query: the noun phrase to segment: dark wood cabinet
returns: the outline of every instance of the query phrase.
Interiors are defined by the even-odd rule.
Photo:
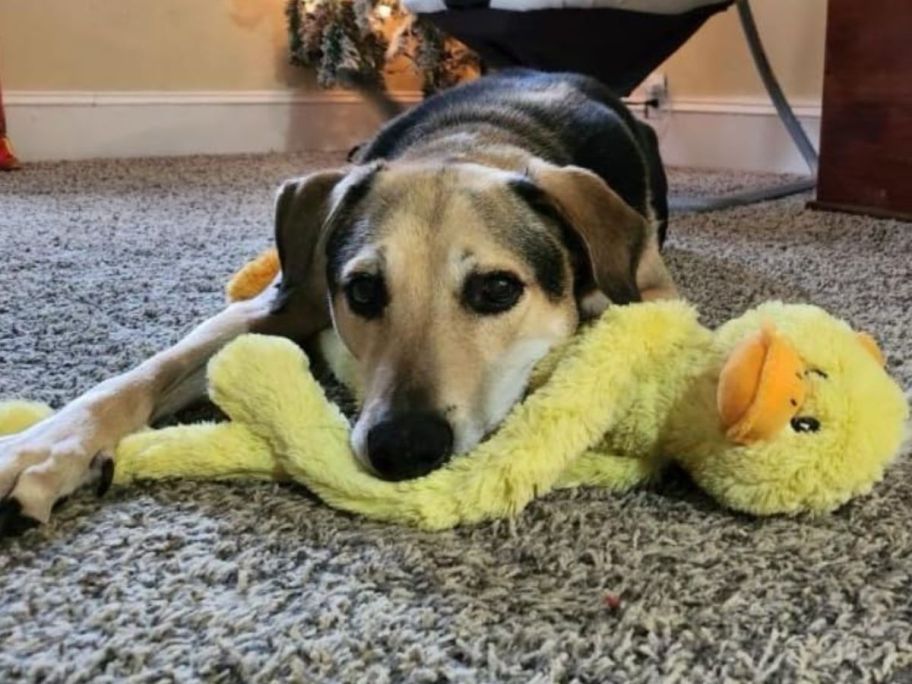
[[[912,0],[830,0],[828,7],[819,179],[815,207],[912,218]]]

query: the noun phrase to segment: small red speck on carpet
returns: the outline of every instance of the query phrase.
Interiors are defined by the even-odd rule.
[[[603,602],[605,607],[613,611],[618,610],[621,606],[621,598],[619,595],[611,593],[606,593],[603,597]]]

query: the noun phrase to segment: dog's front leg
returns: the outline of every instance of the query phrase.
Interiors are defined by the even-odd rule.
[[[100,492],[105,490],[112,479],[114,446],[125,436],[143,427],[154,418],[176,410],[204,394],[204,370],[208,359],[230,340],[251,330],[276,334],[295,335],[292,316],[270,314],[272,287],[255,300],[232,304],[200,325],[174,346],[154,356],[134,369],[101,383],[53,415],[23,432],[0,439],[0,534],[14,534],[48,520],[54,503],[88,482],[98,479]]]

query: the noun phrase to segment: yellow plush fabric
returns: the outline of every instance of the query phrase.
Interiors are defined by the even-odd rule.
[[[535,388],[486,442],[422,479],[394,483],[378,480],[362,469],[348,447],[349,424],[309,373],[307,357],[292,342],[249,334],[228,345],[209,365],[211,398],[233,419],[230,423],[151,430],[127,437],[117,449],[115,483],[166,477],[288,479],[299,480],[332,506],[378,519],[410,523],[432,530],[516,514],[535,497],[557,487],[600,486],[622,491],[656,478],[672,459],[682,465],[704,489],[727,507],[760,515],[828,511],[871,488],[898,452],[909,413],[905,397],[864,340],[848,326],[815,307],[769,303],[712,332],[699,325],[694,309],[680,302],[657,302],[614,308],[540,365],[531,384]],[[799,403],[749,442],[732,440],[720,404],[720,378],[731,365],[746,364],[747,388],[734,393],[741,409],[754,405],[766,373],[792,373],[762,404],[777,407],[782,396]],[[768,357],[774,342],[786,354]],[[812,418],[820,423],[817,432],[807,430]]]
[[[614,309],[566,349],[547,381],[519,406],[495,434],[469,454],[453,460],[448,466],[418,480],[394,483],[382,481],[363,471],[348,447],[349,424],[307,371],[307,358],[294,344],[281,339],[248,335],[230,344],[209,366],[210,395],[237,425],[247,426],[246,445],[255,455],[259,476],[277,468],[306,485],[333,506],[379,519],[409,522],[432,530],[516,514],[533,498],[553,488],[571,461],[599,442],[617,420],[647,404],[655,408],[673,399],[675,386],[683,384],[689,373],[685,362],[702,330],[692,309],[680,303]],[[176,459],[171,443],[163,446],[155,431],[128,437],[117,451],[115,482],[125,482],[141,473],[146,477],[196,475],[178,463],[195,458],[200,445],[195,442]],[[626,487],[640,483],[648,460],[644,458]],[[637,385],[651,390],[648,401],[629,390]],[[666,377],[660,384],[650,381],[662,368]],[[655,411],[642,413],[643,420],[654,423]],[[262,459],[264,452],[276,455],[273,464]],[[267,448],[248,446],[258,437]],[[212,452],[207,446],[200,450],[207,460]],[[120,470],[126,460],[128,473]]]
[[[11,400],[4,402],[0,402],[0,436],[13,434],[21,431],[51,414],[52,410],[47,406],[37,402],[21,400]]]
[[[714,411],[717,380],[711,367],[704,378],[687,392],[667,429],[666,447],[699,485],[726,506],[757,515],[829,511],[870,490],[899,451],[908,431],[909,408],[906,397],[871,349],[872,339],[863,340],[846,324],[816,307],[770,302],[722,326],[715,334],[714,348],[723,355],[770,321],[798,354],[806,368],[804,379],[807,393],[792,422],[811,418],[819,423],[818,431],[801,431],[788,424],[772,437],[743,445],[730,443],[721,429],[716,429],[705,417]]]

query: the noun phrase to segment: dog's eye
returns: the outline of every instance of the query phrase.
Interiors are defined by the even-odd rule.
[[[374,275],[357,275],[348,281],[344,288],[346,299],[351,310],[356,314],[365,318],[375,318],[381,315],[388,302],[388,294],[382,278]]]
[[[793,418],[789,423],[794,431],[799,433],[816,432],[820,430],[821,424],[816,418],[807,416],[802,417],[801,416]]]
[[[486,314],[497,314],[511,309],[518,301],[522,295],[524,288],[523,283],[510,273],[502,272],[495,272],[486,274],[477,274],[470,276],[465,285],[464,294],[464,300],[468,307],[479,313]]]

